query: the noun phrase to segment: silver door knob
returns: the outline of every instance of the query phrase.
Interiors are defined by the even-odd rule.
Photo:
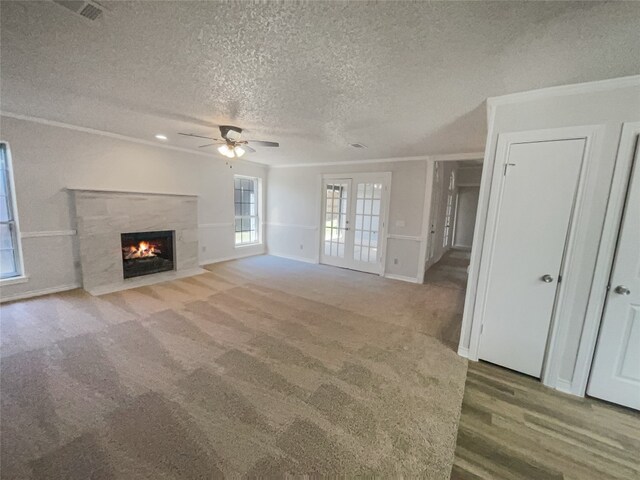
[[[629,295],[631,292],[628,288],[622,285],[619,285],[614,289],[615,293],[622,295]]]
[[[545,274],[545,275],[541,277],[541,280],[546,283],[551,283],[554,281],[554,277],[548,274]]]

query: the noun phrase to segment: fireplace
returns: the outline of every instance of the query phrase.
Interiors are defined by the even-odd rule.
[[[125,279],[145,275],[174,270],[175,269],[174,248],[174,231],[155,231],[153,232],[143,232],[125,233],[121,234],[121,244],[123,268],[123,275]]]

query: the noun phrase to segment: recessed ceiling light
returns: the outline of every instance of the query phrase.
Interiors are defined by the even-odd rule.
[[[162,134],[157,134],[156,133],[155,138],[159,140],[166,141],[168,137]]]

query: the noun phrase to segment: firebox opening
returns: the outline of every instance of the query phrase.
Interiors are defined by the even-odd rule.
[[[121,234],[121,244],[123,267],[123,275],[125,279],[134,277],[167,271],[174,270],[175,266],[174,251],[174,231],[157,231],[153,232],[141,232],[125,233]]]

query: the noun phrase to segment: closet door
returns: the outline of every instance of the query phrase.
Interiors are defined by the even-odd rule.
[[[480,358],[535,377],[540,377],[558,285],[585,146],[585,139],[554,140],[511,144],[504,165],[496,165],[496,175],[503,180],[495,182],[501,189],[496,216],[491,227],[494,233],[487,284],[479,352]]]
[[[637,135],[634,160],[618,242],[601,328],[587,393],[591,395],[608,401],[640,410],[640,158]]]

